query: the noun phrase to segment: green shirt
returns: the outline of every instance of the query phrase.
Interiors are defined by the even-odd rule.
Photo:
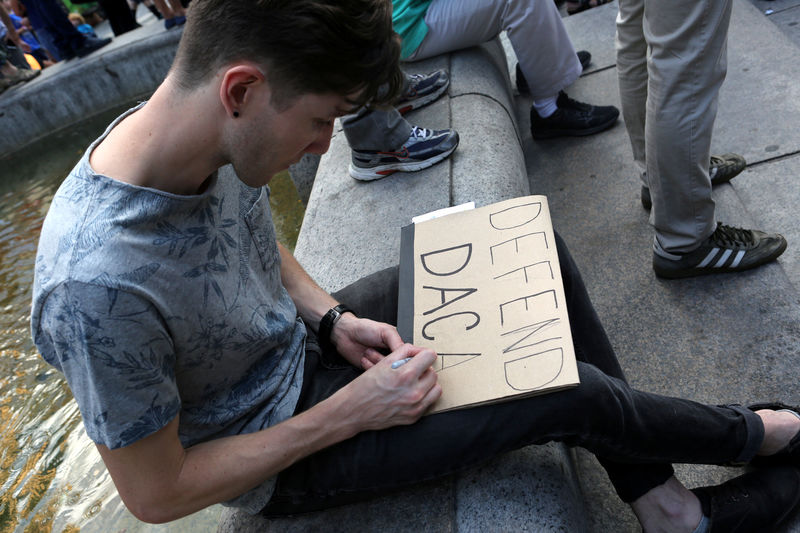
[[[427,34],[428,30],[424,20],[427,10],[432,0],[393,0],[393,22],[394,30],[400,35],[402,40],[401,53],[401,58],[406,59],[417,49],[424,39]]]

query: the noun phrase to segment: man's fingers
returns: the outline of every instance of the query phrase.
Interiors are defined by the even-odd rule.
[[[392,365],[393,369],[398,370],[406,366],[406,370],[416,373],[419,377],[425,370],[433,365],[437,358],[436,354],[433,350],[408,344],[405,344],[385,357],[387,364]]]
[[[438,375],[434,372],[432,368],[428,367],[419,378],[419,385],[423,390],[428,391],[432,389],[437,385],[438,379]]]
[[[376,350],[372,348],[365,349],[364,356],[362,362],[362,366],[366,369],[380,362],[384,357],[381,353]],[[369,367],[363,365],[363,360],[365,360],[369,363]]]
[[[383,329],[382,333],[383,341],[385,345],[390,351],[395,351],[405,344],[395,328],[390,326]]]
[[[409,361],[409,365],[414,365],[410,367],[416,370],[420,375],[432,366],[437,358],[436,353],[430,349],[424,348],[422,349],[414,350],[416,353],[412,357],[411,361]],[[420,347],[412,347],[416,349]]]
[[[425,407],[425,412],[440,398],[442,394],[442,389],[440,384],[436,383],[430,388],[425,396],[422,401],[422,403]]]

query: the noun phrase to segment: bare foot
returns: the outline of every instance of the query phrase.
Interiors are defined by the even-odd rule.
[[[767,410],[760,410],[755,413],[760,416],[764,424],[765,432],[764,440],[757,454],[765,456],[774,454],[780,451],[787,446],[792,439],[800,432],[800,418],[791,412]]]

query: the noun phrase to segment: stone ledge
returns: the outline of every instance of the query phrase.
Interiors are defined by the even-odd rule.
[[[37,79],[4,92],[0,101],[0,129],[4,132],[0,139],[0,158],[42,137],[125,103],[148,97],[163,80],[171,65],[181,33],[179,29],[165,32],[160,25],[148,25],[115,39],[108,45],[84,58],[61,62],[43,71]]]

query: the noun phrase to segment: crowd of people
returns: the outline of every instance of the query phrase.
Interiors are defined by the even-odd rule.
[[[59,0],[3,0],[0,4],[0,85],[0,93],[17,84],[32,80],[44,69],[58,62],[88,55],[112,42],[110,37],[100,39],[80,11],[88,3],[80,3],[75,6],[70,2]],[[94,23],[107,19],[115,37],[141,26],[136,22],[136,11],[139,3],[143,2],[158,19],[162,20],[166,30],[185,24],[185,9],[189,0],[99,0],[94,8],[89,7]]]

